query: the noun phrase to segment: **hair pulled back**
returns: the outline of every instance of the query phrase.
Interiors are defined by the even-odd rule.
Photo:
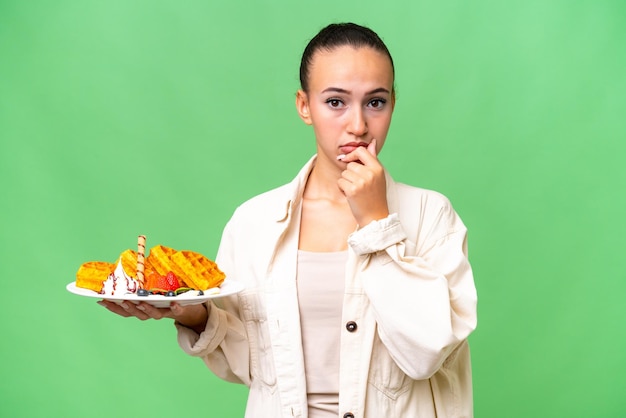
[[[366,27],[352,23],[334,23],[325,27],[314,37],[310,40],[303,53],[300,66],[300,83],[303,91],[308,92],[309,71],[314,54],[319,50],[330,51],[343,46],[351,46],[355,48],[365,47],[369,47],[387,56],[391,62],[392,70],[395,74],[393,60],[389,51],[385,44],[375,32]]]

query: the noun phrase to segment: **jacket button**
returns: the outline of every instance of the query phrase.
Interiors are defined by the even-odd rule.
[[[356,331],[357,327],[357,326],[356,322],[352,321],[350,321],[346,323],[346,329],[350,332],[352,332]]]
[[[344,414],[343,417],[344,418],[354,418],[354,415],[350,412],[348,412]]]

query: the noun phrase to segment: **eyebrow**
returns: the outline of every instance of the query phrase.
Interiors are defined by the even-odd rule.
[[[334,92],[337,93],[349,94],[350,92],[348,90],[336,87],[330,87],[323,90],[322,93]],[[380,87],[373,90],[366,92],[366,95],[369,95],[379,93],[385,93],[389,94],[390,92],[386,88]]]

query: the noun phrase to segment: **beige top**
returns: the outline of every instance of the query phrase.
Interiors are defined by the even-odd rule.
[[[348,238],[349,251],[345,269],[345,290],[343,298],[340,353],[339,417],[351,414],[360,418],[403,417],[418,418],[473,417],[473,406],[470,353],[467,339],[476,326],[476,291],[467,254],[467,230],[448,200],[438,193],[397,183],[386,173],[387,195],[390,216],[361,227]],[[200,334],[175,322],[180,346],[189,354],[198,357],[220,378],[249,386],[245,418],[272,417],[303,417],[308,408],[301,335],[299,309],[296,283],[300,204],[303,190],[315,160],[311,159],[292,183],[260,195],[239,206],[225,227],[216,258],[217,265],[234,281],[243,284],[245,291],[208,302],[210,309],[205,330]],[[344,325],[354,323],[349,329]]]
[[[298,250],[297,285],[307,391],[309,418],[329,418],[338,416],[339,387],[339,363],[342,310],[345,282],[345,267],[347,259],[347,251],[337,252],[310,252]]]

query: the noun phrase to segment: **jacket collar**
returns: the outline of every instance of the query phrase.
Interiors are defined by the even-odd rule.
[[[289,221],[294,216],[294,212],[299,208],[302,197],[307,180],[310,173],[315,164],[317,156],[313,155],[308,161],[293,180],[283,188],[285,189],[284,197],[280,201],[275,218],[278,223]]]
[[[313,155],[290,183],[286,185],[285,190],[284,198],[281,199],[275,216],[276,222],[280,223],[288,221],[293,218],[295,211],[299,209],[304,189],[309,175],[315,164],[317,155]],[[387,200],[389,213],[397,213],[398,209],[396,184],[389,173],[385,170]]]

